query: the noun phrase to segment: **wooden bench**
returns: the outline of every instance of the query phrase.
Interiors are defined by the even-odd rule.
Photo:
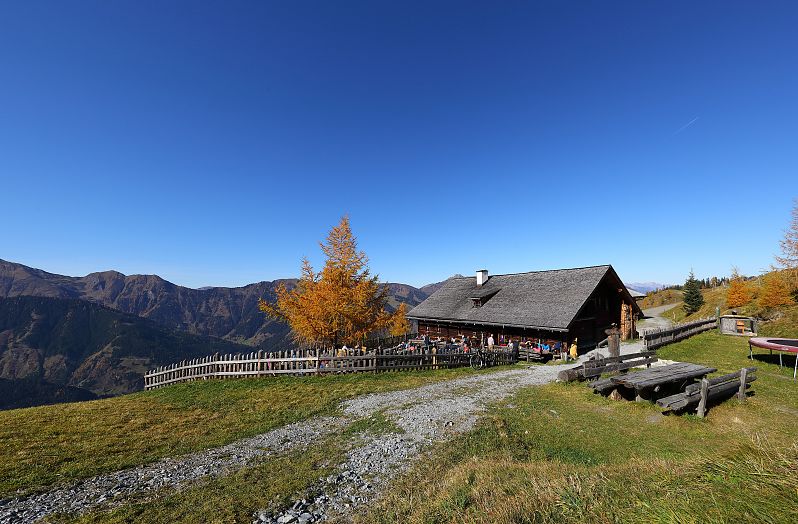
[[[582,364],[573,368],[564,370],[558,373],[558,379],[562,381],[568,382],[576,380],[585,380],[599,376],[604,373],[620,371],[624,371],[636,367],[644,367],[649,368],[653,362],[658,360],[654,351],[643,351],[643,352],[618,356],[619,357],[601,357],[586,361]]]
[[[736,394],[741,401],[746,399],[746,390],[756,378],[754,374],[756,367],[742,368],[740,371],[709,379],[705,378],[699,383],[688,385],[683,392],[659,399],[656,403],[666,411],[680,412],[695,407],[698,416],[704,418],[708,402],[720,399],[725,399]]]
[[[609,378],[599,379],[589,383],[588,386],[594,389],[594,393],[605,395],[610,394],[613,389],[617,388],[617,384],[613,382],[611,377]]]
[[[655,396],[672,390],[680,391],[688,384],[692,384],[695,380],[703,378],[707,375],[716,371],[718,369],[687,362],[678,362],[670,364],[611,377],[611,381],[619,387],[624,388],[625,392],[634,392],[636,401],[649,401]]]

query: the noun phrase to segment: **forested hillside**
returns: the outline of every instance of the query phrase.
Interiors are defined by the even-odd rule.
[[[135,391],[142,388],[142,374],[149,368],[175,361],[212,354],[217,352],[230,353],[251,351],[250,347],[225,340],[186,333],[176,329],[167,329],[152,321],[81,300],[39,297],[22,296],[0,299],[0,408],[20,407],[64,401],[80,400]]]

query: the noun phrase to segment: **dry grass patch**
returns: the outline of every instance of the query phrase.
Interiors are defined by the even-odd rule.
[[[757,362],[759,379],[754,383],[755,395],[744,402],[730,400],[711,408],[705,420],[691,415],[661,416],[657,408],[648,403],[616,402],[594,394],[582,384],[554,384],[524,389],[511,399],[499,404],[473,431],[445,444],[437,445],[417,467],[397,482],[372,511],[359,518],[359,522],[462,523],[566,523],[667,522],[672,523],[797,522],[798,514],[798,419],[788,414],[798,409],[798,386],[771,362]],[[744,339],[707,333],[660,350],[662,358],[708,363],[725,373],[750,364]]]

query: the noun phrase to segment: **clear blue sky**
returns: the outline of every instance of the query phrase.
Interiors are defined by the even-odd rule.
[[[384,280],[420,285],[484,267],[495,273],[612,263],[625,281],[681,282],[692,266],[698,276],[729,273],[733,264],[749,275],[769,266],[798,191],[798,5],[794,2],[472,2],[388,1],[175,2],[121,1],[25,2],[0,3],[0,258],[75,276],[111,268],[127,273],[156,273],[183,286],[234,285],[297,275],[301,256],[320,262],[317,243],[346,212],[375,272]]]

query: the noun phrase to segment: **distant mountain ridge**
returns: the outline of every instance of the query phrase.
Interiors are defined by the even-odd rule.
[[[55,274],[16,263],[0,260],[0,297],[36,296],[85,300],[152,320],[170,329],[177,329],[200,335],[213,336],[270,350],[290,345],[290,330],[287,325],[268,318],[258,308],[258,299],[274,300],[276,287],[282,283],[290,288],[295,285],[296,279],[265,281],[235,288],[215,287],[196,289],[176,285],[156,275],[127,275],[114,271],[91,273],[83,277],[72,277]],[[389,307],[394,310],[402,301],[412,307],[424,300],[430,294],[407,284],[389,283]]]
[[[277,347],[285,344],[290,331],[286,325],[269,319],[258,310],[257,303],[260,298],[273,299],[275,289],[281,281],[290,287],[296,280],[267,281],[236,288],[215,287],[201,290],[178,286],[155,275],[127,275],[114,271],[97,272],[81,277],[72,277],[54,274],[19,264],[0,260],[0,297],[29,296],[81,299],[153,320],[170,329],[180,329],[191,333],[222,338],[256,346]]]
[[[646,293],[667,287],[670,285],[656,282],[643,282],[641,283],[635,282],[631,283],[623,283],[629,289],[633,289],[642,293]]]

